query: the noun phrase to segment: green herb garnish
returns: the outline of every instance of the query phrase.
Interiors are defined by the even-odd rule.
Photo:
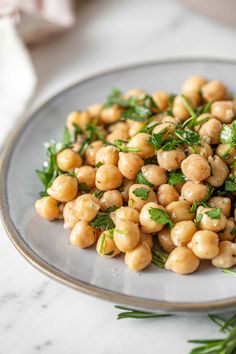
[[[98,212],[97,216],[90,222],[90,225],[96,228],[98,228],[102,230],[106,230],[113,229],[115,226],[112,220],[109,215],[109,213]]]
[[[136,183],[139,184],[143,184],[147,185],[152,188],[153,186],[153,184],[148,181],[144,176],[141,170],[137,175],[136,179]]]
[[[194,200],[194,202],[191,207],[190,210],[191,213],[195,213],[197,209],[198,205],[198,201],[196,200]]]
[[[127,142],[122,140],[118,140],[120,139],[116,140],[115,139],[114,145],[118,150],[124,152],[128,153],[131,152],[139,152],[140,150],[139,148],[135,148],[129,147],[127,146]]]
[[[155,223],[159,224],[166,225],[170,228],[172,228],[174,224],[173,223],[170,218],[168,213],[161,209],[151,207],[150,209],[149,207],[149,214],[151,218]]]
[[[141,188],[137,188],[132,191],[132,192],[134,195],[142,200],[147,200],[150,192],[152,190],[149,190],[143,187],[139,187]]]
[[[159,313],[159,314],[151,312],[142,311],[125,307],[123,306],[116,306],[114,307],[125,312],[118,313],[117,317],[118,321],[120,319],[131,318],[140,319],[155,318],[166,317],[173,316],[170,314],[165,314]]]
[[[78,186],[79,190],[86,192],[90,191],[90,189],[86,183],[79,183]]]
[[[173,185],[175,185],[179,183],[185,182],[185,178],[184,174],[180,171],[170,171],[168,174],[168,184]]]
[[[236,192],[236,183],[229,180],[226,180],[225,185],[225,191],[232,192]]]
[[[113,205],[109,207],[106,209],[106,213],[107,211],[108,213],[116,211],[118,208],[119,210],[119,206],[115,205]]]
[[[167,258],[158,250],[153,250],[152,253],[152,263],[156,266],[160,268],[164,268],[165,263]]]
[[[219,208],[215,208],[209,211],[204,212],[204,214],[205,214],[212,219],[219,219],[221,215],[221,209]]]

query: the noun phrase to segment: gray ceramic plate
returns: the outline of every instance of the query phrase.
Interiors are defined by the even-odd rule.
[[[159,89],[174,92],[179,91],[182,83],[188,75],[199,74],[212,79],[217,78],[230,87],[231,91],[236,93],[236,63],[227,61],[191,59],[189,60],[174,60],[141,64],[103,73],[82,81],[63,91],[47,102],[19,127],[14,134],[5,150],[1,170],[1,206],[3,222],[11,240],[31,264],[51,277],[79,290],[117,303],[137,307],[156,310],[181,312],[200,311],[217,311],[228,308],[236,307],[236,278],[223,273],[219,270],[203,265],[200,270],[192,275],[180,276],[152,266],[143,273],[132,273],[125,265],[121,256],[111,260],[105,259],[97,255],[95,249],[81,250],[70,245],[68,241],[68,232],[64,230],[60,222],[46,222],[36,215],[34,209],[34,204],[41,186],[35,174],[35,168],[40,168],[45,155],[43,143],[53,138],[60,139],[67,114],[71,111],[77,109],[84,109],[87,105],[97,102],[103,101],[112,87],[118,87],[125,91],[134,87],[140,87],[150,92]]]

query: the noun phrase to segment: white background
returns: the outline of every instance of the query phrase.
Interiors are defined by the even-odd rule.
[[[116,311],[112,304],[87,296],[61,285],[39,273],[22,258],[10,243],[0,225],[0,354],[69,353],[75,354],[105,353],[165,353],[184,354],[189,352],[191,346],[186,339],[208,337],[214,337],[218,335],[215,325],[210,323],[205,316],[182,316],[153,320],[116,320]],[[39,47],[32,49],[32,56],[39,80],[38,88],[34,102],[34,107],[66,86],[89,74],[118,65],[152,59],[172,57],[198,56],[236,58],[236,29],[219,23],[195,13],[173,0],[90,0],[81,5],[76,26],[73,30]]]

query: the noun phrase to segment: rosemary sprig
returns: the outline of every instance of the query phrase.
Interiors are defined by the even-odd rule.
[[[116,305],[115,308],[119,309],[124,311],[125,312],[118,313],[117,317],[118,321],[119,319],[130,318],[140,319],[155,318],[166,317],[173,316],[170,314],[157,313],[142,311],[125,307]]]

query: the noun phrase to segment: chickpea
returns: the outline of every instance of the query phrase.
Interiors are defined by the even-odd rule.
[[[216,155],[213,157],[209,157],[209,159],[208,160],[211,167],[211,175],[207,180],[208,183],[214,187],[220,187],[225,181],[226,180],[229,173],[229,170],[227,166],[223,160],[219,157]]]
[[[163,122],[159,124],[153,129],[153,133],[156,134],[160,133],[166,130],[166,132],[163,137],[166,138],[169,134],[173,133],[176,126],[176,122],[175,124],[171,122]]]
[[[53,182],[51,186],[47,191],[50,196],[61,202],[67,202],[75,198],[76,195],[78,191],[78,183],[76,178],[68,175],[59,175]]]
[[[220,196],[216,196],[211,198],[210,198],[208,202],[209,206],[213,208],[220,208],[223,213],[226,217],[229,217],[231,208],[231,199],[227,197]]]
[[[216,155],[217,155],[229,166],[235,162],[236,153],[236,149],[234,147],[230,148],[231,147],[227,144],[219,144],[216,149]]]
[[[158,91],[154,93],[153,92],[152,97],[157,106],[160,110],[162,112],[166,110],[168,106],[169,100],[169,94],[165,92],[161,91]]]
[[[129,189],[135,182],[134,180],[124,179],[123,182],[122,187],[121,185],[120,190],[122,194],[124,202],[128,203],[129,197]]]
[[[205,230],[201,231],[197,231],[193,236],[191,241],[188,245],[196,256],[201,259],[212,259],[218,255],[219,251],[219,239],[217,233],[214,232],[209,230]]]
[[[100,103],[96,103],[98,104],[94,104],[87,107],[87,111],[92,119],[94,119],[99,118],[101,111],[103,107],[104,106]]]
[[[139,149],[139,151],[135,153],[137,153],[141,158],[145,159],[153,156],[155,152],[154,149],[153,145],[149,144],[148,141],[150,139],[150,135],[145,133],[139,133],[134,136],[131,139],[127,145],[129,147]]]
[[[235,223],[233,218],[228,218],[230,219],[227,219],[225,228],[219,232],[219,237],[221,241],[226,241],[224,240],[230,241],[234,241],[235,239],[236,234],[235,231]]]
[[[106,138],[107,141],[112,144],[117,140],[127,140],[128,138],[128,133],[122,130],[118,130],[116,131],[115,131],[107,135]]]
[[[135,97],[141,99],[146,95],[145,91],[141,89],[137,89],[133,88],[135,89],[131,89],[124,94],[124,98],[127,99],[132,98],[130,97]]]
[[[47,196],[37,200],[35,203],[35,208],[37,213],[42,217],[47,220],[51,220],[58,219],[60,214],[60,210],[58,207],[58,201],[55,199],[49,196]]]
[[[198,107],[201,102],[201,95],[200,91],[194,91],[196,90],[192,91],[185,92],[184,96],[187,98],[193,108]]]
[[[185,108],[184,102],[181,96],[180,97],[179,95],[175,97],[173,104],[173,113],[176,118],[181,121],[184,121],[190,117],[190,114],[186,107]],[[196,107],[200,102],[200,95],[198,92],[194,91],[193,91],[185,94],[185,95],[189,102],[191,106]]]
[[[112,219],[115,225],[121,220],[131,221],[132,222],[138,224],[139,222],[139,213],[136,209],[129,207],[125,206],[118,209],[114,212],[112,214]]]
[[[160,231],[164,226],[164,224],[160,224],[155,222],[151,217],[150,213],[150,209],[154,209],[152,208],[159,209],[165,211],[165,208],[161,205],[159,205],[153,202],[150,202],[143,206],[143,208],[142,208],[139,216],[139,220],[141,225],[141,230],[146,233],[152,233]]]
[[[87,165],[94,166],[96,165],[95,158],[98,151],[103,145],[102,141],[93,141],[88,147],[85,152],[85,162]]]
[[[207,185],[206,185],[202,183],[190,181],[187,181],[183,186],[181,190],[181,198],[185,199],[186,200],[190,203],[193,204],[196,199],[199,203],[200,202],[205,198],[208,196],[208,190]]]
[[[107,127],[108,132],[112,133],[118,130],[119,131],[126,132],[126,134],[129,127],[127,123],[128,122],[124,122],[120,121],[111,125]]]
[[[210,102],[214,101],[223,100],[227,99],[228,95],[228,93],[227,89],[220,81],[214,80],[209,82],[202,87],[202,93],[203,97],[206,101],[210,101]]]
[[[185,183],[186,182],[178,182],[180,183],[176,183],[174,186],[178,193],[181,194],[181,192],[182,188]]]
[[[132,137],[137,134],[140,130],[140,129],[144,127],[146,123],[144,122],[133,122],[135,123],[131,124],[128,132],[129,137]]]
[[[150,247],[145,243],[140,243],[136,248],[132,250],[127,252],[125,255],[125,262],[130,269],[134,271],[139,271],[145,268],[151,263],[152,259],[152,255]]]
[[[189,220],[185,220],[187,221],[182,221],[175,224],[174,226],[171,230],[171,239],[174,245],[177,246],[187,246],[187,244],[191,241],[193,236],[197,230],[196,226],[194,222]]]
[[[209,120],[214,118],[211,114],[207,113],[202,113],[204,114],[199,115],[196,120],[196,124],[194,126],[194,131],[199,132],[200,129],[202,125],[209,121]]]
[[[102,211],[106,211],[109,207],[115,206],[120,207],[123,205],[123,198],[121,192],[117,190],[111,190],[105,192],[100,199],[100,203],[101,209]]]
[[[65,229],[72,229],[79,220],[79,219],[76,214],[74,210],[74,206],[75,200],[73,200],[71,201],[66,203],[63,210],[64,226]]]
[[[213,144],[219,144],[220,140],[220,134],[222,127],[222,123],[218,120],[214,118],[213,118],[202,124],[199,130],[199,135],[202,137],[208,137],[210,140],[212,145]]]
[[[113,236],[117,248],[122,252],[126,252],[131,251],[137,246],[140,241],[140,232],[138,227],[137,224],[127,220],[119,220],[116,225]]]
[[[74,151],[71,149],[68,148],[63,150],[57,154],[57,164],[60,170],[66,172],[67,172],[77,167],[80,167],[82,164],[82,159],[79,154]]]
[[[86,125],[90,123],[91,123],[92,119],[88,112],[71,112],[68,116],[66,126],[71,130],[73,130],[74,126],[74,124],[78,126],[82,129],[85,129]]]
[[[210,176],[210,171],[211,173],[210,167],[207,161],[204,157],[197,154],[192,154],[187,157],[181,164],[181,168],[183,173],[188,179],[196,182],[200,182],[206,179]]]
[[[110,190],[118,188],[122,183],[123,179],[123,177],[118,168],[118,167],[115,166],[111,164],[105,164],[98,168],[97,170],[95,184],[98,189],[102,191]]]
[[[73,208],[76,215],[79,219],[84,221],[89,222],[95,218],[100,208],[99,201],[98,199],[91,194],[83,194],[76,199]]]
[[[130,187],[129,192],[129,198],[128,205],[131,207],[136,209],[140,211],[143,207],[146,204],[150,202],[156,202],[156,197],[154,191],[148,186],[144,184],[134,184]],[[144,200],[140,197],[136,196],[134,193],[135,189],[139,189],[137,188],[142,188],[147,190],[148,192],[148,196],[146,200]]]
[[[141,231],[140,232],[140,242],[143,243],[144,243],[148,245],[151,250],[153,246],[153,239],[151,234],[145,233]]]
[[[115,146],[107,145],[109,146],[104,146],[99,149],[96,154],[95,161],[96,166],[99,163],[113,165],[117,166],[119,158],[119,153]]]
[[[192,273],[198,269],[200,262],[199,260],[189,248],[182,246],[183,247],[178,247],[173,250],[170,254],[165,264],[165,268],[168,270],[171,270],[176,273],[179,274],[183,275]]]
[[[218,268],[230,268],[236,264],[236,244],[229,241],[221,241],[219,245],[219,252],[217,256],[212,259],[212,265]]]
[[[97,233],[96,229],[91,226],[86,222],[82,220],[82,221],[77,222],[73,228],[71,233],[70,236],[70,243],[81,248],[85,248],[89,247],[95,243],[97,238]]]
[[[79,184],[85,184],[91,189],[95,187],[95,182],[96,172],[94,168],[90,166],[88,166],[84,165],[74,170]]]
[[[195,215],[190,211],[191,207],[191,205],[189,202],[182,200],[184,201],[178,201],[170,203],[166,208],[167,212],[170,214],[171,220],[175,223],[185,220],[193,220]]]
[[[199,228],[202,230],[208,230],[216,232],[220,231],[224,229],[226,225],[226,219],[225,215],[221,212],[221,214],[219,218],[212,218],[206,214],[214,210],[211,208],[205,208],[201,206],[197,208],[197,217],[201,216],[201,219],[199,223]]]
[[[163,116],[161,119],[162,123],[169,123],[175,125],[177,125],[179,123],[177,119],[175,117],[166,115],[167,116]]]
[[[188,153],[190,154],[194,154],[196,153],[195,151],[197,150],[197,153],[206,158],[207,160],[209,156],[213,155],[213,150],[209,144],[203,141],[201,142],[201,146],[197,146],[196,144],[195,148],[196,150],[195,150],[190,146],[188,146]]]
[[[142,174],[147,181],[152,184],[154,189],[155,189],[159,186],[166,183],[167,182],[167,178],[165,170],[161,167],[153,164],[150,164],[143,166],[141,169]]]
[[[207,81],[204,77],[198,76],[192,76],[188,78],[187,78],[182,88],[182,92],[185,93],[195,91],[199,92],[203,86],[207,83]]]
[[[118,255],[120,252],[116,246],[114,240],[112,235],[111,237],[111,231],[109,230],[105,231],[100,235],[100,236],[97,242],[96,249],[99,255],[104,256],[111,258],[112,258]]]
[[[175,245],[173,243],[171,238],[170,231],[167,227],[165,227],[160,231],[159,231],[157,235],[159,243],[164,252],[169,253],[175,248]]]
[[[119,121],[121,116],[122,110],[118,105],[112,105],[111,107],[107,107],[102,109],[100,114],[100,118],[102,122],[102,123],[107,124],[111,124],[115,122]]]
[[[157,153],[157,159],[159,166],[166,170],[174,170],[180,168],[181,164],[181,163],[185,158],[186,156],[184,152],[180,149],[171,150],[167,151],[160,149]]]
[[[123,176],[127,178],[128,179],[132,180],[136,178],[137,174],[140,170],[143,165],[143,161],[141,157],[134,153],[129,153],[119,152],[119,156],[118,167]]]
[[[175,188],[174,186],[167,184],[161,184],[163,185],[159,186],[157,193],[157,199],[158,203],[164,206],[166,206],[171,203],[178,200],[179,198],[179,194]]]
[[[234,106],[232,101],[217,101],[213,103],[211,107],[211,111],[212,115],[216,117],[218,119],[223,123],[227,124],[231,123],[235,115]]]

